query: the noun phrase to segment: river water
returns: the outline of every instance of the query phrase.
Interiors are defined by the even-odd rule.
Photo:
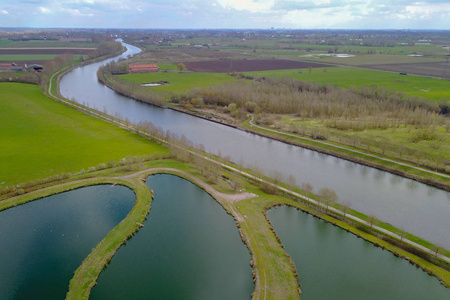
[[[4,300],[15,299],[41,299],[45,300],[58,299],[64,299],[68,290],[69,282],[75,271],[91,251],[118,223],[124,219],[131,209],[135,200],[135,195],[130,189],[120,186],[101,185],[83,188],[47,197],[16,207],[0,212],[0,299]]]
[[[62,78],[60,88],[61,94],[65,97],[101,111],[106,111],[113,116],[120,116],[135,123],[146,120],[155,124],[180,136],[183,135],[196,144],[202,144],[208,152],[230,157],[232,161],[249,166],[258,166],[266,175],[273,176],[275,172],[281,172],[286,178],[290,175],[294,176],[298,185],[305,182],[312,184],[316,192],[325,187],[335,190],[341,203],[347,203],[351,208],[372,216],[446,248],[450,250],[450,193],[421,183],[369,167],[350,162],[342,159],[286,144],[171,110],[148,105],[120,95],[98,82],[95,72],[105,61],[75,69]],[[127,44],[128,51],[121,58],[141,51],[136,47]]]
[[[208,299],[249,299],[254,289],[251,272],[249,252],[241,240],[234,219],[205,191],[191,183],[173,175],[162,174],[150,176],[146,183],[154,192],[155,197],[147,220],[136,235],[117,251],[110,264],[99,276],[97,284],[92,291],[90,299],[191,299],[195,300]]]
[[[352,234],[301,211],[291,207],[280,207],[266,212],[270,220],[285,247],[286,252],[290,254],[296,265],[302,290],[302,299],[406,299],[450,299],[450,291],[435,278],[401,258],[395,256]]]

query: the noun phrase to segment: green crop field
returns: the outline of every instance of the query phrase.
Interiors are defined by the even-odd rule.
[[[0,57],[0,61],[48,61],[53,60],[56,56],[57,55],[45,54],[1,54]]]
[[[39,40],[19,41],[15,41],[5,38],[0,38],[0,47],[11,48],[25,48],[58,47],[72,47],[76,48],[83,47],[96,47],[96,43],[92,42],[84,41],[61,40]]]
[[[0,176],[0,187],[28,181],[68,172],[74,173],[90,167],[95,167],[112,159],[117,161],[129,155],[142,155],[156,153],[166,153],[168,149],[107,123],[93,118],[42,96],[39,86],[15,83],[0,83],[0,128],[1,144],[0,159],[1,163]]]
[[[347,67],[332,67],[328,68],[312,68],[310,73],[310,69],[292,70],[284,70],[268,71],[250,72],[244,73],[250,75],[272,77],[280,78],[285,77],[295,78],[302,81],[317,82],[334,85],[345,88],[377,85],[388,89],[392,89],[403,92],[410,96],[422,97],[431,100],[450,99],[449,81],[445,80],[409,75],[406,76],[395,73]]]
[[[160,91],[166,91],[170,92],[181,93],[186,91],[193,87],[205,87],[235,80],[235,78],[223,73],[200,73],[188,72],[184,73],[172,72],[159,72],[155,73],[148,73],[120,75],[119,77],[128,81],[140,84],[157,82],[162,81],[167,81],[169,84],[153,87],[148,87]]]

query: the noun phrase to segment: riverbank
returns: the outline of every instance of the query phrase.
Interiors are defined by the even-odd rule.
[[[450,175],[433,171],[406,161],[399,161],[393,158],[387,157],[382,157],[378,154],[368,153],[361,149],[352,147],[347,145],[342,145],[332,142],[323,143],[323,141],[297,135],[287,133],[279,132],[267,128],[252,126],[248,120],[239,124],[230,123],[229,119],[225,118],[221,118],[220,114],[199,108],[188,108],[171,103],[167,103],[161,104],[160,101],[155,102],[141,99],[138,94],[133,93],[126,88],[118,88],[115,81],[118,79],[114,76],[108,76],[103,72],[99,72],[98,77],[101,82],[118,93],[142,102],[175,110],[204,119],[224,125],[244,130],[251,133],[293,145],[305,148],[337,157],[350,161],[372,167],[398,175],[448,191],[450,191]]]

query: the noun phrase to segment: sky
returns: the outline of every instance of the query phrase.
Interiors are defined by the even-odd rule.
[[[428,0],[416,2],[409,0],[0,0],[0,27],[70,28],[132,28],[157,29],[161,28],[196,29],[248,28],[255,29],[281,28],[292,29],[450,29],[450,0]]]

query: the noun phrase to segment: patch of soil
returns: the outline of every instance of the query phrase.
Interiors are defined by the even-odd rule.
[[[272,59],[274,60],[214,60],[210,61],[188,62],[182,62],[190,71],[199,72],[214,72],[218,73],[237,72],[257,71],[290,69],[313,68],[331,67],[333,65],[319,64],[319,63],[295,61],[289,60],[278,60]]]
[[[420,63],[398,64],[372,65],[364,65],[364,68],[368,68],[373,69],[387,71],[402,73],[436,77],[450,79],[450,73],[449,66],[450,68],[450,63],[442,62],[437,62],[435,63]]]

